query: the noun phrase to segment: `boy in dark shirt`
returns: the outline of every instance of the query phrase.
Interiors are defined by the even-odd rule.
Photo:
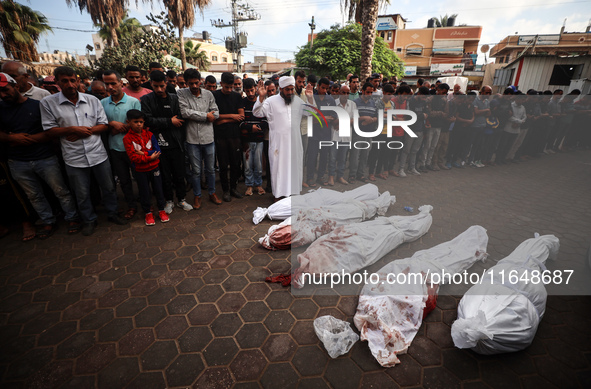
[[[186,188],[184,174],[185,170],[184,133],[184,122],[181,117],[177,94],[168,93],[165,75],[160,71],[153,71],[150,76],[153,93],[141,97],[142,112],[146,115],[146,125],[155,136],[162,153],[160,159],[160,166],[162,174],[163,191],[166,201],[165,210],[167,214],[172,213],[174,204],[173,199],[173,186],[178,200],[177,206],[186,211],[190,211],[194,208],[185,200]]]
[[[214,121],[214,131],[215,145],[219,168],[220,181],[223,189],[223,200],[227,202],[231,202],[231,197],[242,198],[243,196],[236,190],[238,181],[241,174],[241,161],[242,157],[240,135],[239,123],[244,120],[244,103],[241,96],[233,90],[234,76],[228,72],[223,72],[221,78],[221,84],[222,88],[213,92],[214,97],[219,110],[219,118]],[[231,176],[228,178],[228,172]]]
[[[264,118],[259,118],[253,115],[252,110],[257,98],[254,79],[248,78],[244,80],[243,87],[246,96],[244,99],[244,107],[245,119],[240,125],[244,148],[243,158],[245,181],[247,188],[245,195],[249,196],[253,194],[253,185],[260,196],[266,193],[262,186],[262,158],[264,143],[264,137],[265,131],[268,131],[268,121]]]

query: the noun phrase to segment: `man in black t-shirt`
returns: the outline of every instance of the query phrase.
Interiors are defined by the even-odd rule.
[[[186,211],[190,211],[194,208],[185,200],[186,188],[184,175],[185,171],[185,154],[184,150],[185,134],[184,121],[181,116],[177,95],[169,93],[164,72],[155,71],[150,74],[151,85],[153,93],[141,97],[142,112],[146,115],[146,125],[155,136],[161,149],[160,166],[162,175],[163,191],[166,202],[165,210],[167,214],[172,213],[174,204],[173,199],[173,186],[177,197],[177,206]]]
[[[244,103],[241,96],[233,90],[234,77],[232,73],[224,72],[221,77],[221,89],[214,91],[213,94],[220,113],[219,118],[214,121],[214,134],[216,153],[218,159],[220,179],[223,191],[223,200],[227,202],[231,201],[231,197],[240,198],[244,197],[236,190],[238,180],[241,174],[241,158],[242,160],[240,133],[239,123],[244,120]],[[228,179],[228,165],[230,168],[230,176]]]
[[[37,236],[42,239],[48,238],[55,231],[56,218],[49,203],[44,195],[41,180],[45,181],[55,194],[65,214],[65,220],[69,222],[68,233],[80,232],[81,226],[75,202],[68,189],[63,178],[57,158],[42,127],[40,106],[40,102],[21,95],[17,88],[16,81],[5,73],[0,73],[0,97],[3,101],[0,105],[0,142],[7,142],[10,146],[6,151],[11,174],[23,189],[42,221],[43,227],[37,232]]]

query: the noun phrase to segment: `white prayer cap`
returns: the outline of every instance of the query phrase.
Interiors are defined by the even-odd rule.
[[[293,76],[282,76],[279,80],[279,86],[280,88],[284,88],[291,85],[291,86],[295,86],[295,80]]]

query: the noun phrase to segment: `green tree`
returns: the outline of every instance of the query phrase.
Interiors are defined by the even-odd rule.
[[[76,73],[76,74],[82,78],[87,77],[92,77],[93,72],[92,68],[89,67],[78,63],[77,61],[72,58],[69,58],[64,61],[60,62],[61,65],[67,66],[73,69]]]
[[[209,70],[211,64],[208,58],[207,52],[199,50],[202,44],[195,44],[190,40],[185,42],[185,51],[187,62],[197,67],[200,71],[205,71]],[[180,55],[180,51],[176,46],[172,52],[172,56],[179,57]]]
[[[184,29],[189,28],[193,25],[195,17],[195,10],[199,9],[202,14],[204,8],[210,4],[211,0],[163,0],[163,3],[168,10],[168,15],[174,26],[178,28],[179,32],[179,39],[180,57],[182,65],[182,69],[186,70],[186,58],[184,40]]]
[[[310,69],[317,74],[331,74],[336,78],[344,79],[348,73],[360,74],[363,53],[362,48],[362,26],[355,23],[350,23],[345,26],[333,25],[330,29],[321,31],[315,38],[312,52],[309,42],[299,50],[295,57],[297,66]],[[386,44],[381,37],[377,37],[373,48],[371,65],[375,72],[383,73],[387,76],[395,75],[399,77],[403,76],[402,64],[398,57]]]
[[[447,14],[444,16],[440,16],[439,18],[435,17],[431,18],[434,19],[435,19],[435,24],[436,22],[437,27],[447,27],[449,19],[452,18],[456,19],[458,15],[459,14],[453,14],[448,16]]]
[[[43,14],[28,7],[15,2],[12,0],[4,0],[0,2],[0,41],[7,55],[14,59],[27,62],[34,61],[38,61],[38,53],[36,47],[42,33],[52,31],[47,19]]]
[[[176,65],[171,61],[166,61],[164,58],[170,48],[178,44],[178,40],[174,31],[174,27],[164,12],[155,16],[151,14],[146,18],[152,23],[151,28],[142,28],[122,37],[119,46],[115,46],[107,47],[99,60],[92,62],[92,67],[99,70],[114,69],[123,74],[124,68],[128,65],[135,65],[147,70],[150,62],[157,61],[169,69],[174,69]]]
[[[130,34],[137,30],[142,28],[141,24],[136,18],[132,18],[128,17],[126,12],[126,14],[119,25],[115,30],[118,41],[122,36]],[[107,42],[110,47],[113,43],[112,34],[112,28],[107,25],[98,25],[95,27],[100,27],[98,34],[100,38]]]
[[[70,6],[77,5],[81,13],[86,10],[91,17],[93,24],[103,26],[105,25],[109,27],[111,35],[111,41],[114,46],[119,46],[118,37],[116,31],[122,20],[126,15],[126,10],[130,0],[66,0],[66,3]]]

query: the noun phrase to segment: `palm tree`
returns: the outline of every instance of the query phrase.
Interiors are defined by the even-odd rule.
[[[121,21],[119,25],[115,30],[116,34],[118,40],[123,36],[129,35],[143,27],[137,18],[129,18],[126,11],[125,17]],[[108,25],[96,26],[100,28],[98,34],[102,40],[107,41],[107,44],[111,46],[113,42],[112,37],[111,29]]]
[[[163,0],[164,5],[168,10],[169,17],[174,26],[179,29],[179,37],[180,45],[179,43],[181,61],[183,70],[186,70],[186,57],[184,39],[184,29],[193,26],[195,15],[195,10],[198,8],[202,14],[203,13],[203,9],[211,3],[211,0]]]
[[[42,33],[52,30],[48,23],[47,19],[43,14],[28,7],[14,2],[13,0],[4,0],[0,2],[0,41],[6,53],[16,60],[29,62],[32,61],[38,61],[38,55],[36,46]]]
[[[118,46],[118,39],[116,31],[122,20],[126,15],[126,10],[130,0],[66,0],[66,3],[70,6],[77,5],[81,12],[85,10],[90,14],[92,20],[95,25],[107,25],[110,29],[111,37],[111,41],[114,46]]]
[[[209,69],[210,65],[209,59],[206,51],[200,51],[201,44],[195,44],[190,40],[184,44],[187,62],[197,67],[201,71],[205,70],[206,71]],[[173,55],[177,57],[181,55],[179,48],[173,48]]]
[[[349,21],[353,20],[357,23],[362,23],[362,39],[361,37],[362,51],[360,73],[361,80],[365,80],[371,74],[372,68],[373,49],[375,44],[377,19],[380,7],[384,7],[390,3],[390,0],[341,0],[341,7],[343,12],[347,12]]]
[[[448,26],[448,22],[450,18],[456,19],[458,15],[459,14],[453,14],[448,16],[447,14],[444,16],[440,16],[439,18],[435,17],[431,18],[435,20],[437,27],[446,27]]]

